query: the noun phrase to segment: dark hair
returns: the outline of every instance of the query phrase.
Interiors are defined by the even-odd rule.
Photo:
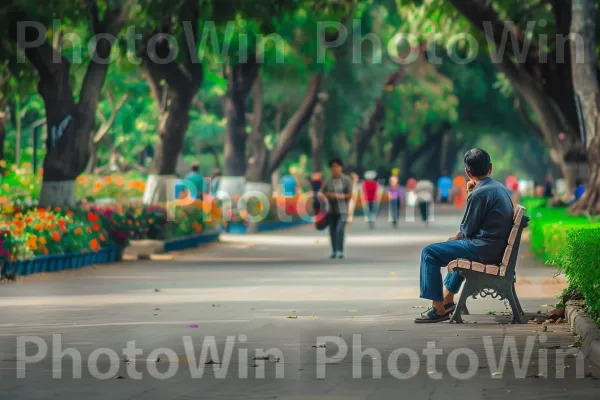
[[[198,163],[194,163],[193,165],[192,163],[191,169],[192,171],[197,172],[198,172],[200,168],[200,164]]]
[[[343,163],[341,159],[336,157],[331,159],[330,159],[328,164],[330,168],[331,167],[335,164],[339,165],[339,166],[343,167]]]
[[[580,179],[576,179],[575,184],[577,186],[583,185],[583,181]]]
[[[465,168],[472,176],[477,177],[481,177],[487,175],[490,169],[491,161],[489,154],[485,150],[478,148],[473,148],[466,153],[464,157],[464,162]]]

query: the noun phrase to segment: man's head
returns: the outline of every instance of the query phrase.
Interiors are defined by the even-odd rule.
[[[343,163],[341,159],[339,158],[334,158],[329,161],[329,166],[331,170],[332,175],[334,178],[338,178],[342,175],[343,171]]]
[[[200,164],[198,163],[193,163],[191,167],[191,171],[198,173],[200,169]]]
[[[492,172],[492,165],[491,160],[489,154],[484,150],[479,148],[475,148],[470,150],[465,154],[464,159],[465,171],[469,178],[473,180],[481,180],[487,178]]]

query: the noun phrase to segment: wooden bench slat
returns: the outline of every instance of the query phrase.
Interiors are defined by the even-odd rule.
[[[507,245],[502,260],[502,265],[508,265],[511,255],[513,247],[513,245]]]
[[[509,236],[508,243],[510,245],[514,245],[519,230],[519,226],[515,225],[514,225],[511,231]]]

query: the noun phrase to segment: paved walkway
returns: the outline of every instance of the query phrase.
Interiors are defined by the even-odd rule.
[[[398,231],[381,221],[373,232],[366,229],[364,221],[356,220],[349,234],[346,260],[327,260],[329,252],[326,235],[307,226],[286,231],[244,237],[225,236],[222,243],[174,255],[172,260],[133,262],[27,278],[16,283],[0,285],[0,375],[3,386],[0,398],[21,399],[74,398],[125,399],[410,399],[597,398],[600,386],[595,369],[571,356],[560,362],[562,351],[576,352],[573,336],[566,325],[531,325],[508,325],[503,302],[487,299],[471,301],[467,325],[415,325],[412,320],[429,304],[418,298],[418,264],[420,249],[428,243],[444,240],[456,231],[459,215],[436,213],[436,221],[427,229],[415,222],[404,222]],[[556,270],[536,264],[524,251],[519,268],[518,292],[525,309],[531,312],[548,310],[565,284],[563,278],[552,278]],[[69,347],[77,362],[81,354],[81,379],[74,379],[73,359],[60,353]],[[494,366],[501,361],[502,347],[513,344],[518,348],[514,359],[508,348],[505,368]],[[122,352],[132,340],[140,353],[125,360]],[[272,349],[269,361],[252,359],[262,350]],[[47,347],[47,355],[34,363],[39,344]],[[161,380],[156,377],[170,373],[174,376]],[[207,351],[214,346],[219,355]],[[204,365],[211,360],[222,364]]]

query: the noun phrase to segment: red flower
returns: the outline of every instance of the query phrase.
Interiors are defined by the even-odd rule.
[[[88,212],[88,219],[90,222],[94,222],[98,221],[99,217],[100,216],[92,212]]]

